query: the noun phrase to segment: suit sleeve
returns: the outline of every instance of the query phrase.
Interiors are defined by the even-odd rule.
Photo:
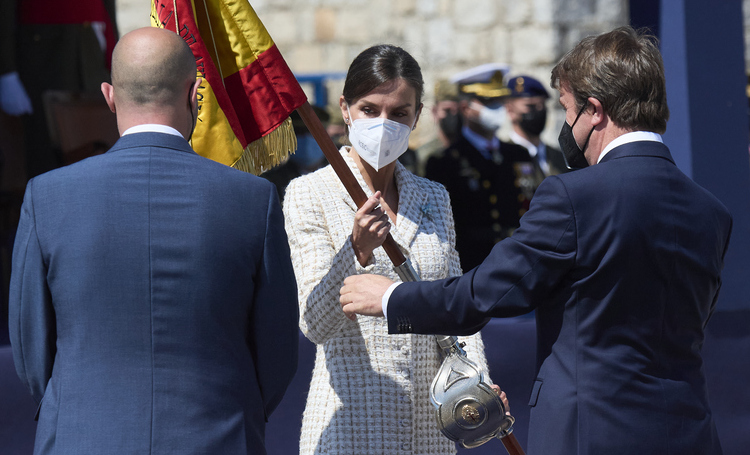
[[[256,373],[261,391],[266,418],[268,418],[281,400],[296,371],[298,356],[298,318],[296,281],[293,272],[287,238],[284,228],[282,214],[277,194],[273,185],[269,183],[264,186],[268,194],[268,202],[263,256],[257,273],[251,332],[251,347],[256,364]]]
[[[475,333],[487,323],[490,317],[512,317],[527,313],[545,303],[575,264],[577,243],[575,215],[565,187],[559,177],[546,178],[537,190],[529,210],[521,220],[521,225],[514,235],[497,244],[482,264],[462,276],[433,282],[404,283],[395,289],[388,302],[388,320],[390,333],[436,333],[462,335]]]
[[[26,189],[14,246],[9,294],[9,330],[15,366],[20,379],[29,389],[35,400],[40,403],[51,375],[56,349],[56,334],[55,315],[52,299],[47,283],[47,269],[38,237],[33,204],[33,188],[34,180],[31,180]]]

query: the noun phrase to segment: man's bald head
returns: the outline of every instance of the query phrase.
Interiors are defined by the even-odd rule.
[[[144,107],[150,105],[155,107],[187,101],[187,96],[196,79],[196,68],[195,59],[189,47],[179,35],[168,30],[152,27],[147,27],[132,31],[121,38],[115,47],[112,58],[112,84],[117,95],[118,103]]]

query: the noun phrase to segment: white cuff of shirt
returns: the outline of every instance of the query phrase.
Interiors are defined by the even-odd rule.
[[[388,288],[382,297],[381,303],[383,315],[387,321],[387,309],[388,301],[393,291],[398,285],[402,284],[402,282],[395,282]]]

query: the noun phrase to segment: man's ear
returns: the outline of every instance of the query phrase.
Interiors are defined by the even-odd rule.
[[[193,85],[191,89],[190,96],[191,103],[194,105],[190,107],[198,106],[197,105],[197,92],[203,80],[202,78],[198,77]]]
[[[114,99],[113,91],[113,87],[110,83],[103,82],[101,85],[101,90],[107,104],[109,108],[112,113],[116,113],[116,109]]]
[[[594,111],[592,112],[591,121],[592,126],[598,125],[605,120],[606,114],[600,101],[593,97],[589,97],[588,100],[589,104]]]

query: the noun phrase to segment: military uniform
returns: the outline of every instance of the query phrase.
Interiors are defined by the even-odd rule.
[[[538,169],[539,184],[545,176],[561,174],[568,171],[564,158],[560,150],[543,143],[543,147],[537,147],[530,140],[537,141],[545,126],[547,118],[547,110],[544,104],[551,97],[540,81],[529,76],[522,75],[508,79],[509,95],[505,98],[506,105],[517,106],[517,100],[526,105],[526,111],[521,114],[517,111],[518,107],[514,107],[510,117],[513,122],[513,130],[510,136],[510,141],[526,148]]]
[[[556,175],[571,171],[566,166],[562,152],[558,149],[547,144],[543,144],[545,149],[544,157],[544,161],[546,164],[546,171],[540,160],[540,156],[538,153],[532,157],[532,160],[538,169],[542,179],[547,176],[552,175]],[[509,142],[523,147],[528,149],[528,146],[521,140],[517,139],[517,135],[511,134]]]
[[[463,270],[467,271],[482,262],[496,243],[509,236],[519,225],[520,217],[528,210],[530,201],[538,182],[537,169],[526,149],[515,144],[500,142],[500,147],[490,152],[491,158],[487,159],[463,134],[444,153],[427,161],[426,177],[444,185],[449,192],[454,213],[457,248]]]
[[[551,146],[545,143],[546,155],[546,161],[550,171],[548,175],[555,175],[568,172],[571,170],[567,168],[562,152],[559,149]]]
[[[441,154],[437,154],[428,160],[425,172],[426,177],[443,184],[449,192],[454,214],[457,248],[463,270],[468,271],[483,261],[497,242],[511,235],[519,225],[520,218],[529,208],[529,203],[540,180],[536,167],[525,147],[499,141],[495,134],[504,121],[503,99],[512,92],[504,83],[503,76],[510,69],[504,64],[488,63],[456,74],[449,79],[456,87],[463,126],[453,143]]]

